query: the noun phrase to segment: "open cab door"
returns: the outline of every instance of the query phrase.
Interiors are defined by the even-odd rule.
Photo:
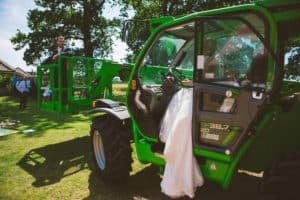
[[[193,140],[194,150],[197,154],[206,159],[205,164],[201,166],[206,178],[222,183],[224,187],[228,186],[236,164],[246,148],[247,141],[251,135],[255,134],[255,129],[264,113],[267,103],[271,101],[279,86],[275,84],[279,77],[276,77],[276,70],[275,60],[267,39],[268,32],[270,29],[261,18],[251,13],[247,19],[240,17],[199,17],[195,24],[195,50],[194,73],[193,108]],[[218,174],[218,168],[222,168],[222,172]],[[219,158],[216,162],[215,158]]]
[[[195,23],[195,42],[193,108],[193,123],[192,128],[194,152],[206,161],[200,165],[205,178],[219,182],[224,188],[228,187],[236,166],[241,157],[246,151],[253,140],[257,126],[262,122],[268,104],[279,92],[281,80],[279,67],[276,63],[274,54],[270,46],[274,46],[269,37],[269,32],[273,27],[269,27],[259,15],[252,13],[239,17],[199,17]]]

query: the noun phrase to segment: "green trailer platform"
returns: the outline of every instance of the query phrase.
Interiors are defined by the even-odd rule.
[[[99,98],[113,98],[112,85],[113,79],[117,76],[124,80],[129,74],[132,64],[122,64],[107,60],[73,56],[74,57],[60,56],[58,59],[57,63],[38,66],[37,71],[38,103],[38,107],[42,110],[57,112],[77,112],[91,108],[92,101]]]

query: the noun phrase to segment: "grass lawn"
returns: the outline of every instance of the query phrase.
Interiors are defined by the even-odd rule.
[[[153,194],[160,195],[159,179],[156,175],[156,168],[146,168],[135,159],[133,166],[132,177],[126,187],[119,188],[105,185],[98,179],[96,174],[92,171],[93,167],[92,155],[89,134],[90,118],[80,114],[75,115],[67,114],[61,114],[39,111],[34,100],[29,99],[28,108],[23,111],[18,110],[18,99],[11,97],[0,97],[0,121],[9,120],[16,120],[21,121],[14,126],[7,126],[6,128],[14,129],[20,131],[17,133],[0,137],[0,199],[74,199],[142,199]],[[26,134],[22,133],[22,130],[32,129],[36,132]],[[142,180],[148,176],[146,183]]]
[[[160,179],[156,174],[158,168],[151,166],[146,166],[139,163],[133,153],[134,160],[132,173],[130,178],[126,184],[122,186],[105,185],[91,169],[94,169],[89,134],[90,119],[82,114],[70,115],[72,114],[61,114],[39,111],[34,100],[29,99],[29,104],[27,109],[23,111],[18,110],[18,99],[11,97],[0,97],[0,121],[7,120],[17,120],[21,121],[15,126],[11,127],[19,131],[18,133],[0,137],[0,199],[10,200],[35,199],[114,199],[132,199],[136,200],[141,199],[169,199],[160,192]],[[213,183],[206,182],[205,186],[197,191],[196,198],[208,200],[211,199],[241,199],[239,195],[253,199],[253,192],[247,194],[247,188],[254,186],[245,182],[242,176],[241,181],[227,191],[223,191],[220,187]],[[22,130],[33,129],[35,132],[27,134],[22,133]],[[237,187],[242,187],[238,191]]]

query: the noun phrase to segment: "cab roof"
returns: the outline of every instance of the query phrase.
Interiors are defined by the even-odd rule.
[[[266,8],[278,7],[291,6],[298,5],[296,4],[300,5],[300,1],[298,0],[254,0],[255,4],[262,6]]]

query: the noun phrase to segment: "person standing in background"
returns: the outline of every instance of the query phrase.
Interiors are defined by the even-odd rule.
[[[30,86],[29,86],[27,81],[25,77],[22,77],[21,79],[16,82],[16,88],[19,93],[20,101],[19,109],[25,109],[27,105],[25,104],[27,104],[27,100],[30,88]]]
[[[20,79],[18,75],[15,73],[14,72],[14,76],[13,76],[11,84],[12,84],[13,95],[16,96],[17,96],[18,92],[16,88],[16,84],[19,80]]]

